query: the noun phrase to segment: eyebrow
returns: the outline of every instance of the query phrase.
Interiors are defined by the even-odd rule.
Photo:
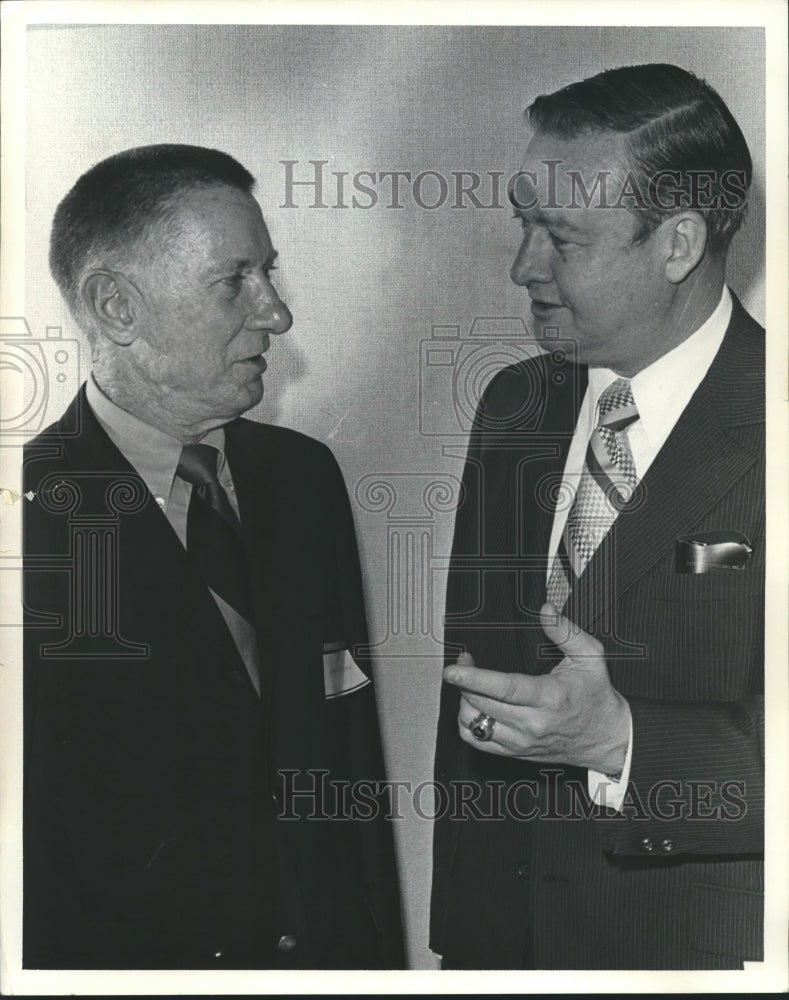
[[[516,216],[523,218],[528,222],[531,222],[544,227],[564,232],[570,234],[578,234],[583,230],[574,225],[565,218],[546,215],[544,211],[540,209],[530,209],[527,217],[525,211],[512,202]]]

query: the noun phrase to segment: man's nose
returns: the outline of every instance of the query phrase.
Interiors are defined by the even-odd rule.
[[[256,290],[246,325],[255,329],[264,329],[275,334],[281,334],[285,332],[291,327],[293,319],[289,310],[269,280],[264,278]]]
[[[524,286],[532,282],[549,282],[553,277],[550,265],[550,255],[553,250],[549,234],[539,226],[530,226],[525,232],[517,255],[510,271],[511,280],[518,285]]]

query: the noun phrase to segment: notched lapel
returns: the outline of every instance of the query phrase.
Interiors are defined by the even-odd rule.
[[[699,520],[728,493],[757,460],[757,455],[737,442],[727,431],[719,417],[713,396],[705,379],[700,386],[647,472],[631,507],[625,508],[598,549],[570,598],[567,609],[570,618],[585,629],[590,629],[619,597],[631,587],[667,552],[673,553],[676,537],[692,530]]]

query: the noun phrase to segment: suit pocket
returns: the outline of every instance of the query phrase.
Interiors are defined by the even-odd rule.
[[[692,945],[696,950],[710,954],[736,956],[746,961],[763,961],[763,893],[754,891],[728,888],[708,884],[694,883],[691,892],[690,910],[688,914]]]

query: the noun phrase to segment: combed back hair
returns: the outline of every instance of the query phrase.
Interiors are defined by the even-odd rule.
[[[218,150],[183,144],[155,144],[122,151],[96,164],[80,177],[58,206],[51,231],[49,262],[52,275],[77,322],[90,336],[95,332],[81,296],[81,284],[90,270],[125,260],[136,244],[149,235],[155,226],[165,224],[173,217],[175,196],[194,189],[215,186],[229,186],[250,194],[256,182],[252,174],[231,156]]]
[[[607,131],[625,135],[628,162],[623,165],[644,198],[626,205],[642,220],[637,239],[645,238],[667,217],[687,207],[697,209],[706,221],[708,250],[713,253],[725,251],[747,212],[747,191],[752,179],[752,163],[747,143],[734,117],[716,91],[696,75],[673,65],[656,63],[612,69],[537,98],[527,110],[529,125],[565,139],[589,132]],[[666,207],[668,189],[674,190],[673,203]],[[679,174],[679,179],[664,175],[668,170]]]

